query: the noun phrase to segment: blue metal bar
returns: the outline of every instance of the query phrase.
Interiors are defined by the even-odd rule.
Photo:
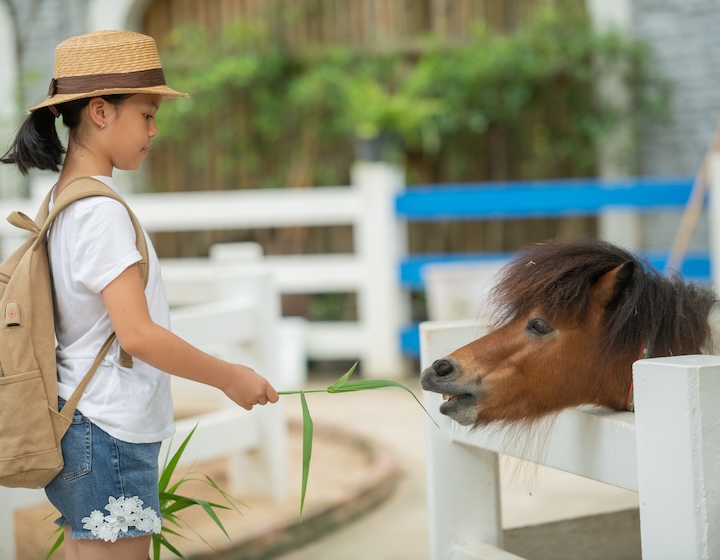
[[[587,179],[570,179],[546,181],[526,181],[412,186],[396,197],[396,212],[399,217],[412,221],[468,220],[491,219],[538,218],[587,215],[593,215],[602,210],[615,209],[631,209],[636,212],[650,212],[665,208],[685,206],[692,188],[693,179],[689,177],[670,178],[666,177],[649,178],[645,177],[613,180]]]
[[[446,262],[487,262],[492,260],[507,259],[512,255],[508,253],[496,254],[454,254],[432,255],[415,255],[405,259],[400,265],[400,274],[402,283],[405,288],[412,290],[423,290],[422,267],[428,264]],[[702,283],[709,283],[711,279],[711,261],[708,253],[694,252],[686,256],[682,266],[681,275],[687,280]],[[400,343],[402,351],[405,355],[412,357],[419,357],[419,333],[418,324],[405,325],[400,335]],[[648,260],[650,264],[659,270],[663,270],[668,254],[657,252],[645,252],[644,255]]]
[[[413,255],[406,258],[400,263],[400,281],[402,286],[411,290],[423,290],[424,286],[422,274],[422,268],[428,264],[456,262],[489,262],[509,259],[512,255],[511,253],[458,253],[454,254],[431,254]],[[699,282],[709,282],[711,278],[711,265],[709,253],[693,252],[685,256],[681,271],[681,275],[687,280]],[[667,259],[667,254],[658,252],[643,252],[651,265],[659,270],[663,270]]]

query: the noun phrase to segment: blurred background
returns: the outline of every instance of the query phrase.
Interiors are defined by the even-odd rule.
[[[701,1],[471,0],[97,0],[1,0],[0,9],[0,135],[7,144],[25,109],[44,97],[52,70],[53,46],[70,36],[102,28],[125,28],[150,34],[158,41],[169,84],[193,95],[189,101],[165,104],[158,120],[161,133],[141,176],[128,178],[135,191],[161,192],[242,189],[309,189],[348,184],[353,162],[364,159],[389,161],[403,169],[408,191],[418,185],[625,175],[694,175],[713,133],[719,98],[713,26],[720,18],[720,6]],[[437,221],[407,225],[407,253],[505,252],[548,237],[597,236],[597,219],[591,215],[560,218]],[[353,237],[350,225],[244,228],[239,223],[237,230],[153,233],[161,258],[206,256],[212,243],[250,240],[260,243],[266,255],[353,252]],[[323,320],[353,320],[357,315],[356,293],[283,294],[283,314]],[[677,228],[677,215],[656,214],[639,218],[642,249],[667,249]],[[3,167],[0,171],[1,192],[6,196],[29,192],[29,183]],[[413,321],[428,317],[423,290],[409,293]],[[705,247],[707,234],[701,221],[694,238],[694,247]]]
[[[151,0],[0,0],[0,147],[4,152],[28,108],[44,98],[52,74],[54,46],[68,37],[102,29],[127,29],[152,35],[158,43],[168,84],[193,97],[165,103],[158,115],[159,136],[141,172],[117,177],[134,198],[163,263],[163,273],[178,304],[198,303],[199,284],[216,280],[218,262],[210,248],[220,243],[253,242],[231,256],[249,278],[249,262],[272,268],[252,277],[255,302],[267,302],[268,336],[252,343],[263,372],[299,371],[284,382],[287,389],[304,387],[307,361],[312,371],[309,387],[325,387],[348,368],[364,343],[359,374],[400,378],[419,394],[417,333],[402,350],[395,338],[399,324],[477,315],[478,283],[485,284],[496,263],[453,278],[450,270],[436,284],[440,310],[431,309],[425,278],[406,279],[401,265],[433,254],[441,260],[477,255],[504,256],[530,243],[558,237],[599,237],[618,241],[632,250],[668,252],[676,237],[689,190],[715,132],[720,101],[719,2],[704,0]],[[315,401],[313,412],[325,424],[341,419],[345,427],[389,445],[395,454],[386,478],[399,488],[383,515],[341,531],[334,549],[325,542],[289,558],[421,558],[427,554],[423,414],[410,400],[403,410],[393,397],[358,396],[356,401]],[[666,208],[606,215],[584,211],[524,212],[522,216],[487,215],[410,219],[395,207],[401,197],[412,193],[480,191],[551,181],[549,205],[561,209],[567,186],[585,188],[573,180],[616,180],[626,177],[668,181],[684,195]],[[563,518],[554,506],[577,506],[574,515],[636,507],[638,498],[554,477],[549,491],[522,486],[510,495],[507,518],[510,527]],[[18,200],[31,199],[54,183],[54,176],[37,172],[23,178],[10,166],[0,166],[0,201],[16,209]],[[297,201],[317,200],[323,219],[262,221],[252,214],[298,193]],[[213,227],[215,207],[179,195],[199,191],[263,196],[234,199],[239,218]],[[706,209],[689,228],[688,250],[706,254],[712,241]],[[333,450],[313,468],[327,476],[307,496],[320,500],[342,453]],[[381,191],[381,211],[353,222],[349,205]],[[281,446],[298,439],[278,424],[274,437],[263,434],[249,453],[256,458],[271,439]],[[301,319],[287,338],[275,330],[275,296],[280,317]],[[275,259],[299,256],[338,259],[308,262],[302,270]],[[290,456],[260,462],[259,472],[279,463],[280,475],[299,450],[293,447]],[[636,514],[628,523],[633,548],[627,558],[639,557]],[[187,313],[176,321],[197,338],[197,316]],[[326,328],[305,347],[303,322]],[[185,388],[183,407],[199,401],[196,388]],[[457,294],[467,290],[471,301],[456,313]],[[295,523],[296,494],[282,502]],[[210,217],[190,224],[192,204]],[[384,344],[390,358],[367,366]],[[342,326],[367,320],[371,326],[345,331]],[[278,516],[276,503],[264,498],[269,505],[269,517]],[[577,549],[565,547],[567,558],[578,558]],[[393,237],[367,235],[374,228]],[[263,290],[280,281],[272,295]],[[47,530],[36,549],[45,547]],[[288,414],[297,424],[298,410]]]

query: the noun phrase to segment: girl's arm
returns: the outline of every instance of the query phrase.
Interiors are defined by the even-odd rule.
[[[248,410],[257,404],[278,401],[278,394],[268,381],[246,366],[230,363],[211,356],[194,347],[168,330],[154,323],[150,315],[141,279],[137,265],[131,265],[102,291],[102,296],[120,345],[132,356],[162,371],[219,388],[237,404]]]

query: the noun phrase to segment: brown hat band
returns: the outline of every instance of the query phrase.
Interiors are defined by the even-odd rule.
[[[51,79],[48,96],[59,94],[73,94],[86,93],[104,89],[135,88],[162,86],[166,84],[162,68],[155,68],[146,70],[123,73],[101,74],[55,78]]]

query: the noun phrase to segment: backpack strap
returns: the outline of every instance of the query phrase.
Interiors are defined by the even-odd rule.
[[[147,286],[149,274],[149,257],[147,244],[144,232],[137,218],[122,197],[100,180],[89,177],[80,177],[67,184],[56,200],[53,209],[49,212],[49,205],[53,192],[52,188],[47,194],[38,212],[34,221],[21,212],[12,212],[7,219],[11,224],[29,231],[37,236],[31,249],[36,250],[46,238],[47,232],[57,215],[71,204],[81,199],[94,196],[104,196],[117,201],[125,207],[131,219],[136,237],[136,246],[141,255],[141,259],[138,263],[140,273],[143,283],[143,288]],[[120,362],[123,367],[132,367],[132,357],[121,346],[120,351]]]
[[[60,415],[65,421],[61,430],[57,435],[58,441],[62,438],[72,422],[72,417],[84,392],[99,366],[109,350],[116,337],[114,331],[104,343],[97,355],[93,363],[86,374],[75,389],[61,410],[58,411]]]
[[[57,198],[52,209],[48,214],[49,203],[52,191],[48,194],[36,218],[36,223],[41,227],[38,238],[33,246],[34,251],[44,239],[52,223],[59,213],[71,204],[81,199],[94,196],[104,196],[115,200],[125,207],[130,217],[135,231],[137,248],[143,259],[138,263],[144,287],[147,287],[149,260],[148,249],[143,229],[133,212],[122,197],[100,180],[89,177],[80,177],[68,183]]]
[[[43,222],[39,239],[44,239],[49,227],[60,212],[73,203],[84,198],[95,196],[104,196],[117,201],[125,207],[131,219],[135,232],[137,248],[142,258],[138,264],[141,277],[143,281],[143,286],[147,287],[149,260],[148,250],[144,232],[137,218],[122,197],[100,180],[89,177],[81,177],[69,182],[58,196],[51,210]],[[120,362],[122,366],[131,368],[133,364],[131,356],[121,346],[120,351]],[[47,211],[52,189],[39,212]]]

